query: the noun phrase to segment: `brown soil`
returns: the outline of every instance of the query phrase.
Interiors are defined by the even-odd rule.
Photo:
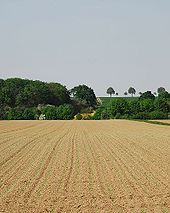
[[[30,213],[51,212],[49,213],[72,212],[92,212],[115,213],[119,212],[132,213],[158,212],[166,213],[170,212],[170,127],[130,121],[114,120],[116,121],[0,121],[0,212]]]

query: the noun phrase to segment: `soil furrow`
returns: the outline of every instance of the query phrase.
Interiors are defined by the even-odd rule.
[[[152,212],[157,213],[170,212],[170,157],[169,153],[170,149],[170,140],[169,127],[124,120],[110,120],[108,121],[19,121],[0,122],[0,150],[1,154],[0,159],[0,212],[7,213],[30,213],[34,212],[39,213],[46,212],[81,213],[97,212],[106,213],[133,213]]]

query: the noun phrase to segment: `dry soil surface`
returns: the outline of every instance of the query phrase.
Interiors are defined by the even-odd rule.
[[[117,120],[113,121],[0,121],[0,212],[30,213],[51,212],[51,213],[70,212],[97,213],[95,212],[112,213],[122,212],[129,213],[142,213],[155,212],[170,213],[170,127],[131,121],[124,121]]]

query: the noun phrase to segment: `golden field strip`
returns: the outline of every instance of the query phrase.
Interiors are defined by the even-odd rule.
[[[31,213],[49,212],[53,213],[66,212],[81,212],[94,213],[98,212],[109,213],[125,212],[126,213],[170,212],[170,127],[145,123],[141,122],[117,120],[109,121],[0,121],[0,212]]]

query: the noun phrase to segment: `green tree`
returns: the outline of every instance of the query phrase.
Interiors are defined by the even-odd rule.
[[[66,87],[58,83],[49,83],[48,85],[51,96],[51,101],[49,96],[49,103],[53,105],[60,105],[64,104],[69,103],[71,102],[70,98],[70,94]]]
[[[128,89],[128,93],[132,95],[132,98],[136,93],[136,92],[135,88],[131,87]]]
[[[162,112],[166,113],[170,112],[170,107],[166,99],[161,97],[158,97],[155,101],[155,106],[156,110]]]
[[[97,100],[94,92],[93,89],[92,89],[85,85],[80,85],[75,87],[71,90],[71,94],[72,93],[74,98],[82,102],[88,106],[92,106],[92,107],[96,106],[97,102]]]
[[[155,98],[155,97],[152,93],[151,91],[149,91],[142,93],[142,94],[139,99],[141,100],[148,99],[154,100]]]
[[[158,111],[154,111],[150,113],[150,119],[154,120],[155,118],[155,120],[158,119],[168,119],[168,114],[164,112]]]
[[[49,98],[51,101],[51,93],[49,91],[48,85],[46,83],[39,81],[34,81],[29,84],[18,94],[16,102],[18,105],[23,106],[31,107],[38,106],[38,104],[48,104],[49,102]]]
[[[117,115],[116,114],[120,113],[121,115],[128,114],[129,112],[129,105],[126,99],[122,98],[118,98],[120,99],[116,99],[111,101],[110,102],[108,105],[108,110],[111,118],[113,118]]]
[[[108,108],[104,107],[99,107],[95,112],[94,116],[93,117],[94,121],[95,120],[110,119],[111,117],[110,113]]]
[[[129,111],[130,113],[129,114],[133,115],[137,114],[140,110],[140,102],[137,100],[132,100],[134,101],[130,101],[129,104]]]
[[[46,119],[49,120],[56,120],[57,118],[56,112],[57,108],[58,107],[52,106],[46,106],[43,110],[43,112],[41,113],[45,114]]]
[[[169,93],[166,91],[159,93],[158,98],[163,98],[167,100],[170,100],[170,93]]]
[[[28,80],[17,78],[12,78],[8,79],[2,82],[1,80],[1,96],[0,100],[1,98],[1,103],[5,106],[15,107],[17,105],[16,102],[16,98],[17,96],[20,92],[30,81]]]
[[[79,112],[76,116],[76,120],[82,120],[83,117]]]
[[[148,113],[154,111],[155,107],[154,105],[154,101],[151,99],[144,99],[140,100],[140,112],[147,112]]]
[[[163,87],[159,87],[157,90],[158,94],[159,94],[166,91],[167,90]]]
[[[5,81],[2,79],[0,79],[0,92],[1,90],[4,86]]]
[[[57,108],[56,113],[56,117],[61,120],[69,120],[73,118],[74,116],[74,111],[73,107],[69,104],[63,104],[65,105],[61,105]]]
[[[22,114],[22,119],[25,120],[34,120],[36,115],[36,109],[34,108],[25,108]]]
[[[6,112],[7,116],[7,120],[22,120],[23,118],[22,113],[23,115],[23,108],[19,108],[18,107],[14,108],[8,108],[10,109]]]
[[[43,112],[43,114],[45,114],[47,120],[69,120],[73,118],[74,116],[75,115],[73,106],[69,104],[63,104],[65,105],[55,106],[48,106],[44,107]]]
[[[110,95],[110,97],[113,97],[111,96],[115,94],[115,93],[114,89],[111,87],[108,88],[106,93]]]

